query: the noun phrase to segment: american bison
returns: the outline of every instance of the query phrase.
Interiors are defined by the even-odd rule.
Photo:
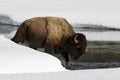
[[[85,53],[86,45],[87,45],[87,41],[85,35],[84,35],[80,33],[75,33],[72,27],[67,21],[66,19],[57,17],[37,17],[26,20],[22,23],[18,29],[15,35],[11,40],[17,43],[21,42],[22,43],[27,43],[31,48],[35,49],[40,48],[44,48],[46,52],[51,54],[52,53],[61,53],[63,57],[64,57],[66,62],[66,66],[69,66],[69,55],[70,55],[72,59],[76,59],[80,57],[81,55]]]

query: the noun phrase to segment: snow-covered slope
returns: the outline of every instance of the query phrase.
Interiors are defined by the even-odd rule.
[[[46,73],[38,74],[6,74],[0,75],[0,79],[3,80],[120,80],[120,68],[115,68],[117,69],[102,69],[86,70],[71,71],[61,72]]]
[[[8,39],[3,36],[0,35],[0,74],[16,73],[35,73],[39,72],[37,73],[44,72],[50,72],[61,71],[65,71],[65,70],[62,66],[60,61],[56,58],[48,54],[42,52],[36,51],[27,47],[22,46],[15,43]]]

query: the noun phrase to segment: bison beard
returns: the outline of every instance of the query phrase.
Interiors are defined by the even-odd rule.
[[[87,42],[86,38],[83,34],[79,33],[77,33],[72,36],[68,38],[68,41],[67,39],[62,48],[62,51],[61,52],[65,59],[66,63],[66,68],[70,68],[69,59],[69,55],[70,55],[72,59],[76,60],[77,59],[81,57],[79,56],[81,56],[85,53],[86,45],[87,47]]]
[[[66,64],[66,68],[70,68],[69,61],[69,55],[74,59],[76,59],[80,57],[81,55],[85,53],[86,45],[87,45],[87,41],[84,35],[79,33],[75,33],[72,27],[64,18],[52,17],[35,17],[37,18],[32,18],[25,21],[21,24],[17,31],[15,35],[11,40],[17,43],[21,42],[24,43],[26,42],[30,47],[35,49],[40,48],[45,48],[45,52],[52,54],[53,53],[61,53],[64,58],[65,58]]]

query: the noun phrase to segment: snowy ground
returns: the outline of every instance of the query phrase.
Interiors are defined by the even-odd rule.
[[[120,73],[119,75],[120,71],[120,68],[114,68],[112,69],[102,69],[86,70],[70,71],[63,72],[59,72],[45,73],[38,73],[36,74],[37,73],[32,74],[34,73],[28,74],[1,74],[0,77],[1,80],[120,80]]]
[[[3,36],[0,36],[0,74],[16,73],[35,73],[39,72],[37,73],[44,72],[51,72],[62,71],[66,71],[62,66],[60,61],[56,58],[52,56],[42,52],[36,51],[27,47],[22,46],[15,43],[11,41]]]

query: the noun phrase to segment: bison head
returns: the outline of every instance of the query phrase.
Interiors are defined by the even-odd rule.
[[[76,59],[78,59],[81,55],[85,53],[86,45],[87,45],[87,41],[85,35],[84,35],[80,33],[76,33],[76,34],[69,38],[68,40],[68,44],[66,48],[67,53],[69,54],[71,58],[75,60]]]

